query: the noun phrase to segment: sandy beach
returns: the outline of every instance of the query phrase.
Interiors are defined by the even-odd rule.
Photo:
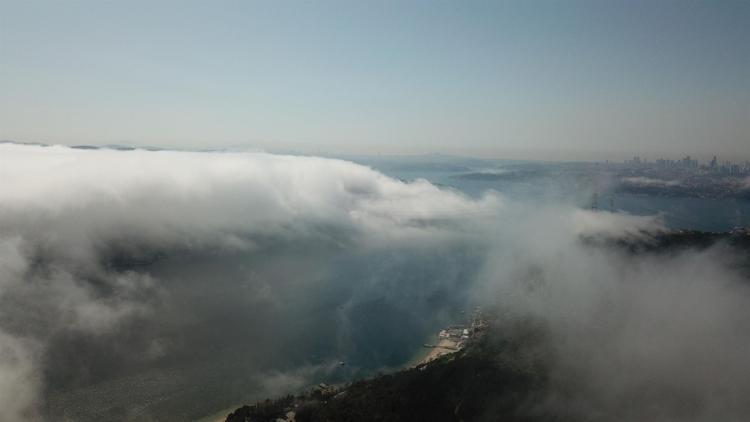
[[[454,340],[450,339],[441,339],[432,349],[427,355],[419,364],[423,364],[428,363],[444,355],[452,353],[458,350],[458,342]]]

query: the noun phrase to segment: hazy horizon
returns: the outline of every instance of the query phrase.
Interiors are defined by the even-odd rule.
[[[616,162],[632,160],[635,156],[652,162],[659,159],[680,160],[688,156],[702,164],[706,164],[715,156],[719,162],[729,161],[737,163],[742,163],[748,161],[740,156],[725,154],[697,154],[686,151],[667,151],[663,153],[657,153],[653,152],[644,154],[639,152],[622,151],[615,153],[598,153],[594,151],[564,151],[560,150],[552,151],[561,154],[541,157],[526,150],[509,151],[503,154],[496,155],[456,151],[452,153],[437,151],[368,153],[348,150],[314,150],[279,148],[263,148],[250,145],[216,145],[209,147],[180,148],[176,146],[170,147],[157,144],[119,143],[78,143],[74,142],[60,143],[48,143],[33,141],[6,139],[0,139],[0,143],[7,143],[25,145],[60,146],[66,147],[126,148],[154,150],[196,152],[264,152],[274,154],[327,157],[349,159],[358,157],[402,159],[407,160],[411,158],[447,157],[486,160],[491,161],[568,162],[603,162],[607,161]],[[551,150],[545,150],[548,155]]]

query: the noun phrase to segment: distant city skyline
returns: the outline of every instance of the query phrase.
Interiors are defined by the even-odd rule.
[[[537,1],[281,2],[197,1],[69,2],[0,0],[0,139],[53,144],[121,144],[182,149],[245,148],[312,154],[418,154],[439,153],[477,157],[588,161],[690,156],[698,159],[750,160],[750,1]]]

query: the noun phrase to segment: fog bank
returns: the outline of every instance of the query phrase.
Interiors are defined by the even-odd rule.
[[[95,150],[4,144],[0,146],[0,410],[0,420],[41,420],[62,416],[78,420],[187,419],[268,395],[282,394],[321,378],[345,379],[404,364],[426,335],[457,318],[460,311],[478,303],[513,318],[532,319],[545,328],[551,384],[538,408],[579,419],[654,420],[740,420],[750,413],[743,399],[750,390],[748,367],[743,359],[750,351],[750,298],[746,280],[736,269],[737,255],[725,246],[652,255],[635,255],[617,248],[594,246],[584,239],[645,239],[665,229],[658,218],[586,211],[562,204],[528,205],[488,192],[474,199],[424,180],[401,182],[361,165],[341,160],[256,153]]]

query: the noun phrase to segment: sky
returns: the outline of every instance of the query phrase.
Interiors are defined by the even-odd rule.
[[[0,1],[0,139],[59,144],[123,144],[186,149],[242,148],[309,153],[419,154],[442,153],[497,158],[578,159],[620,159],[634,155],[678,157],[686,155],[750,160],[750,1],[314,1],[199,1]]]

